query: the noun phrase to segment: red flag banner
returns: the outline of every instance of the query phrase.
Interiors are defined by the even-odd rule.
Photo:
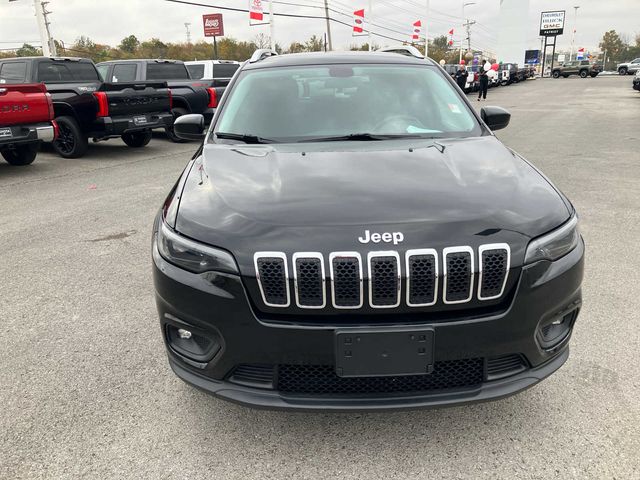
[[[448,40],[448,45],[451,46],[453,45],[453,41],[454,29],[451,29],[448,33],[450,37],[449,42]]]
[[[249,0],[249,12],[250,20],[263,21],[263,9],[262,0]]]
[[[448,35],[452,35],[450,36],[454,35],[454,29],[452,29],[448,32],[450,34]]]
[[[421,32],[421,27],[422,25],[420,20],[417,21],[413,23],[413,27],[412,40],[418,40]]]
[[[360,9],[353,12],[354,17],[353,22],[353,33],[363,33],[364,19],[365,15],[365,11],[364,9]]]

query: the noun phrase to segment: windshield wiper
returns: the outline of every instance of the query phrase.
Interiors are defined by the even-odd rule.
[[[250,134],[241,134],[221,132],[216,132],[215,134],[217,138],[224,139],[235,140],[239,140],[245,143],[250,144],[260,144],[275,143],[274,140],[269,139]]]
[[[423,138],[419,135],[415,134],[383,134],[361,133],[353,133],[353,134],[338,136],[331,136],[311,138],[301,140],[301,142],[321,142],[344,141],[377,141],[393,139],[414,138]]]

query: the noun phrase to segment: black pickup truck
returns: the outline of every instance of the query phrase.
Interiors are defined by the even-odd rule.
[[[0,60],[0,71],[9,66],[13,73],[12,83],[44,83],[52,97],[56,121],[59,127],[59,137],[52,143],[56,152],[66,158],[79,158],[87,152],[89,137],[96,141],[119,137],[130,147],[142,147],[149,143],[152,129],[170,127],[174,121],[171,112],[171,94],[164,82],[132,82],[113,84],[102,82],[93,62],[89,59],[62,57],[23,57]]]
[[[216,86],[210,81],[192,79],[186,65],[182,61],[176,60],[144,59],[134,60],[116,60],[98,63],[97,67],[100,74],[105,81],[115,83],[138,81],[166,81],[171,91],[173,99],[173,105],[172,112],[175,118],[187,114],[203,114],[206,124],[210,123],[219,98],[224,90],[223,86]],[[172,127],[166,129],[167,134],[172,141],[181,141],[174,135]]]

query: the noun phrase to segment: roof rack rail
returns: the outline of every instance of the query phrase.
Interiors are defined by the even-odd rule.
[[[381,48],[376,51],[381,52],[388,52],[401,54],[407,56],[412,56],[412,57],[424,59],[424,56],[417,48],[410,45],[401,45],[403,46],[385,47]]]
[[[249,60],[249,63],[254,63],[262,60],[265,58],[272,56],[277,56],[278,54],[277,52],[270,49],[259,49],[254,52]]]

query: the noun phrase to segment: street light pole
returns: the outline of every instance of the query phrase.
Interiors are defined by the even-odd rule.
[[[572,34],[571,47],[570,57],[569,61],[572,61],[574,52],[574,48],[575,40],[577,25],[577,13],[580,6],[574,6],[574,26]]]
[[[429,32],[430,10],[430,0],[426,0],[426,16],[424,28],[425,34],[425,61],[428,57],[428,50]]]
[[[369,38],[368,45],[368,50],[371,51],[373,50],[372,43],[372,24],[373,20],[372,5],[372,0],[369,0],[368,11],[369,20],[368,23],[368,40]]]

